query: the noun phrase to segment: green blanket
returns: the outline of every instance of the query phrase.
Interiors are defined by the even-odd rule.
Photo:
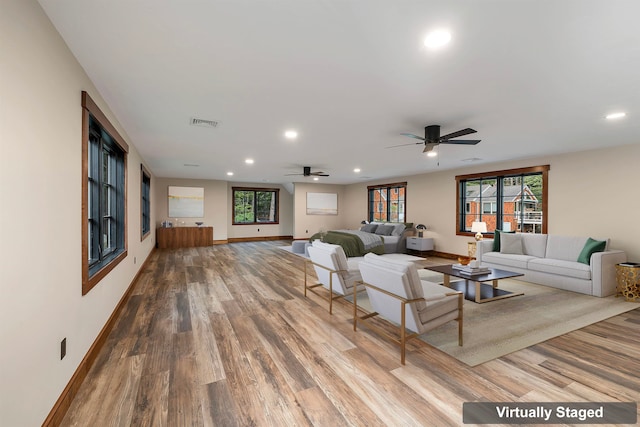
[[[321,233],[317,233],[310,237],[310,243],[314,240],[319,239],[326,243],[336,244],[342,247],[347,257],[355,257],[364,256],[367,252],[371,252],[380,255],[384,254],[384,243],[368,250],[366,250],[362,241],[358,236],[352,234],[335,231],[328,231],[322,239],[321,238]]]

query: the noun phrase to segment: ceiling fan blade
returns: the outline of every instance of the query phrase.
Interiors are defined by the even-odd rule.
[[[426,138],[422,137],[412,134],[408,133],[401,133],[401,135],[406,136],[417,139],[424,141],[425,139]]]
[[[442,141],[439,143],[444,144],[453,144],[470,145],[474,145],[478,144],[481,140],[445,140],[447,141]]]
[[[478,132],[476,130],[469,128],[465,128],[467,129],[460,130],[440,137],[441,141],[450,139],[470,134]]]
[[[413,145],[423,144],[423,142],[419,142],[415,143],[410,143],[397,145],[386,147],[384,148],[392,148],[404,146]]]
[[[304,174],[294,173],[289,173],[291,174],[286,174],[283,176],[300,176]]]
[[[330,176],[324,172],[320,171],[316,171],[318,172],[314,172],[310,173],[310,175],[317,176]]]

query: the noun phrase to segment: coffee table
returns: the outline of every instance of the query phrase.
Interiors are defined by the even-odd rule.
[[[466,274],[450,265],[440,265],[423,267],[428,270],[438,272],[444,274],[444,286],[463,292],[467,300],[478,303],[482,303],[522,295],[524,293],[517,293],[498,288],[498,280],[522,276],[525,274],[502,270],[495,268],[490,268],[490,272],[485,274],[472,275]],[[449,278],[453,276],[464,280],[452,282]],[[491,282],[491,284],[483,283],[485,282]]]

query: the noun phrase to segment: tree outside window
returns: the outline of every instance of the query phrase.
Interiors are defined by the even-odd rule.
[[[278,218],[279,189],[232,187],[233,197],[233,225],[254,224],[278,224]]]

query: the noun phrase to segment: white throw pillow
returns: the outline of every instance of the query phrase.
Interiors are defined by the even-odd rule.
[[[516,234],[508,233],[500,233],[500,252],[506,254],[516,254],[523,255],[522,235],[515,233]]]

